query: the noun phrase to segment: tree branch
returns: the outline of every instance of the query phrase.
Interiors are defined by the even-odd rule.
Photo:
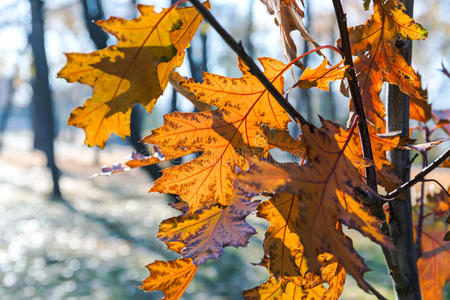
[[[349,66],[348,72],[351,78],[348,80],[351,94],[356,113],[360,118],[359,129],[363,151],[363,157],[373,161],[373,155],[371,145],[370,137],[367,126],[367,122],[362,101],[360,90],[356,77],[351,51],[350,42],[348,34],[346,14],[344,12],[340,0],[333,0],[333,4],[340,34],[342,49],[345,60],[345,64]],[[366,167],[367,184],[375,191],[377,190],[376,174],[374,166]]]
[[[307,120],[294,108],[272,84],[259,68],[254,61],[245,51],[242,45],[234,40],[228,32],[222,27],[211,13],[197,0],[189,0],[196,9],[215,30],[230,47],[242,60],[249,68],[250,72],[261,82],[268,91],[291,117],[303,125],[307,124],[311,126]]]
[[[414,185],[419,182],[428,174],[436,168],[445,160],[450,156],[450,149],[447,149],[442,155],[435,160],[429,165],[423,169],[412,179],[402,185],[398,188],[383,196],[385,198],[393,198],[405,191]]]

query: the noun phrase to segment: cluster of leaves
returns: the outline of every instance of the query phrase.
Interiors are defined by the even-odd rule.
[[[137,5],[141,15],[132,21],[114,17],[97,24],[118,38],[117,44],[89,54],[67,53],[67,64],[59,73],[60,77],[90,85],[94,95],[71,113],[68,124],[85,129],[87,145],[103,147],[112,132],[124,138],[129,134],[130,112],[133,105],[139,102],[149,113],[171,79],[183,93],[196,103],[202,103],[200,112],[174,112],[164,116],[164,125],[152,131],[143,141],[155,146],[157,156],[136,155],[124,165],[119,165],[103,170],[110,173],[194,154],[198,155],[188,162],[165,169],[150,191],[178,195],[180,202],[173,205],[181,214],[161,222],[158,238],[182,257],[172,261],[156,261],[147,266],[151,273],[141,287],[147,291],[162,290],[166,299],[179,299],[203,263],[210,259],[219,259],[225,246],[245,247],[256,230],[244,220],[253,212],[270,223],[264,239],[264,256],[260,264],[269,271],[270,277],[266,282],[243,293],[246,299],[281,299],[314,298],[337,299],[342,292],[347,273],[354,277],[361,288],[369,292],[372,286],[362,278],[369,269],[353,247],[351,239],[343,233],[343,225],[356,230],[387,249],[393,247],[389,238],[379,230],[382,221],[371,215],[358,196],[358,189],[372,192],[365,182],[365,167],[375,165],[379,185],[388,191],[393,190],[401,184],[385,153],[411,142],[396,136],[386,136],[385,109],[379,95],[384,81],[394,84],[411,97],[411,118],[425,124],[433,115],[418,75],[402,56],[398,44],[404,40],[426,39],[427,31],[405,14],[403,5],[398,0],[373,0],[373,15],[365,24],[348,29],[353,53],[356,57],[355,68],[367,117],[374,155],[374,162],[363,158],[359,135],[355,128],[358,118],[346,129],[331,121],[323,120],[320,128],[303,123],[299,139],[290,136],[287,125],[292,119],[240,59],[241,78],[230,78],[204,72],[202,83],[182,78],[174,69],[183,63],[184,53],[202,20],[194,8],[175,5],[156,14],[152,6]],[[449,262],[449,245],[442,242],[443,224],[422,232],[423,255],[418,263],[424,295],[433,295],[430,299],[442,299],[442,288],[450,277],[447,268],[438,273],[429,271],[445,267]],[[296,50],[289,33],[298,29],[304,38],[317,46],[302,25],[303,12],[294,0],[270,1],[263,2],[274,15],[281,30],[287,57],[295,58]],[[325,58],[317,68],[304,70],[294,87],[327,89],[330,81],[344,80],[347,66],[341,62],[328,68],[329,61]],[[287,64],[272,58],[258,58],[265,75],[280,93],[284,92],[283,74],[295,65],[302,67],[297,58]],[[444,216],[450,204],[446,194],[435,194],[426,203],[436,218]],[[277,164],[268,151],[276,147],[302,159],[302,163]],[[447,126],[446,120],[434,112],[437,127]],[[271,194],[270,198],[264,201],[251,199],[260,193]],[[209,9],[209,1],[203,4]]]

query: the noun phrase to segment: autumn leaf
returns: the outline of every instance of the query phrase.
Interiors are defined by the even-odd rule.
[[[179,8],[171,7],[155,14],[153,6],[138,5],[140,17],[130,20],[112,17],[105,21],[98,21],[97,24],[106,31],[114,35],[118,40],[117,44],[88,54],[78,53],[67,53],[67,65],[58,73],[58,77],[64,78],[69,82],[79,82],[93,87],[93,96],[86,101],[83,106],[76,108],[72,113],[68,121],[69,125],[84,128],[86,135],[85,143],[90,146],[96,145],[103,148],[107,140],[112,133],[124,138],[130,134],[130,115],[133,104],[139,103],[145,107],[147,112],[151,112],[157,98],[161,96],[167,84],[170,72],[182,64],[184,57],[184,49],[188,46],[202,19],[195,8]],[[205,6],[209,7],[209,2],[205,2]]]
[[[305,148],[302,142],[298,139],[292,138],[288,130],[281,130],[264,126],[263,130],[265,135],[267,139],[268,144],[271,149],[276,148],[280,149],[280,150],[288,152],[298,157],[304,157]]]
[[[368,120],[377,126],[383,133],[385,129],[384,123],[384,107],[379,96],[383,80],[399,86],[402,92],[416,98],[418,100],[425,101],[426,94],[422,89],[419,76],[405,60],[401,54],[399,48],[402,43],[401,39],[409,39],[414,40],[427,38],[427,32],[422,26],[414,22],[404,11],[404,5],[398,0],[379,0],[374,2],[374,13],[365,24],[349,28],[349,35],[353,54],[359,56],[355,63],[358,83],[361,89],[362,97]]]
[[[295,224],[304,247],[304,253],[311,271],[315,274],[319,274],[320,266],[317,258],[320,253],[327,252],[332,253],[342,264],[346,271],[354,277],[361,288],[367,291],[370,286],[363,280],[363,274],[369,269],[353,248],[351,240],[340,231],[338,225],[340,221],[349,227],[357,230],[374,241],[389,248],[393,247],[391,241],[378,229],[381,223],[374,217],[370,215],[356,197],[355,188],[368,189],[357,170],[343,152],[334,138],[339,132],[339,127],[328,121],[323,121],[326,125],[319,129],[313,129],[306,125],[302,126],[303,140],[306,145],[306,156],[309,162],[301,167],[296,164],[273,165],[263,162],[255,162],[248,172],[239,177],[238,183],[252,186],[261,191],[293,193],[299,197],[299,221]],[[360,158],[361,164],[365,161]]]
[[[258,207],[258,212],[257,216],[266,219],[270,224],[266,232],[264,242],[264,251],[265,255],[270,261],[268,268],[271,274],[277,279],[282,278],[282,281],[291,282],[304,287],[311,288],[326,282],[333,286],[332,282],[336,276],[337,268],[342,269],[331,255],[321,254],[319,258],[321,265],[321,276],[314,276],[309,273],[309,268],[303,254],[304,250],[296,227],[300,217],[299,207],[299,199],[295,194],[282,193],[276,194],[273,198],[262,203]],[[342,286],[345,279],[345,271],[342,270],[344,277],[342,280]],[[330,264],[334,264],[335,268],[330,271]]]
[[[301,35],[304,39],[312,44],[316,49],[320,45],[310,36],[305,27],[303,22],[304,14],[295,1],[289,0],[260,0],[266,7],[269,13],[274,16],[275,22],[280,28],[281,37],[285,55],[288,61],[293,61],[297,56],[297,50],[296,45],[290,34],[294,31],[299,31]],[[298,60],[295,64],[303,69],[303,66]],[[319,50],[317,53],[322,54]]]
[[[285,300],[308,299],[314,299],[311,297],[316,297],[316,299],[322,299],[323,294],[326,292],[326,288],[322,285],[318,285],[311,289],[305,289],[291,282],[284,283],[284,287],[282,281],[278,280],[271,276],[267,281],[260,285],[252,289],[244,291],[243,296],[246,300]]]
[[[377,135],[377,128],[369,122],[367,125],[371,141],[375,170],[376,168],[378,183],[388,191],[392,190],[399,186],[402,182],[396,174],[395,170],[387,158],[386,151],[391,151],[405,144],[405,140],[398,136],[383,136]],[[361,175],[365,177],[365,171],[366,163],[358,164],[358,159],[363,155],[359,132],[354,132],[345,150],[345,154],[354,164],[358,169]],[[349,136],[349,130],[345,130],[340,127],[339,132],[335,137],[339,147],[343,148]]]
[[[344,77],[345,71],[348,66],[341,66],[344,62],[343,60],[339,63],[332,67],[327,69],[328,61],[326,57],[321,64],[316,68],[312,69],[308,66],[303,72],[299,80],[295,85],[303,89],[314,87],[324,90],[329,92],[329,84],[333,81],[340,80]]]
[[[423,299],[434,299],[438,300],[444,298],[443,291],[445,284],[450,281],[450,242],[444,241],[445,231],[439,230],[431,230],[422,232],[422,254],[418,261],[419,278]]]
[[[180,299],[191,281],[194,277],[198,269],[196,265],[192,263],[191,258],[183,258],[166,262],[158,260],[146,266],[150,272],[150,275],[144,280],[142,285],[140,288],[148,292],[160,290],[164,292],[164,300],[173,300]]]
[[[426,101],[420,100],[416,98],[412,97],[410,99],[410,119],[413,119],[423,123],[427,123],[432,117],[431,110],[431,104]]]
[[[318,276],[313,277],[310,272],[304,277],[301,285],[297,285],[290,281],[286,281],[284,277],[280,276],[276,278],[271,272],[268,280],[260,285],[250,290],[244,291],[243,296],[246,299],[266,299],[290,299],[324,299],[331,300],[338,299],[342,292],[346,276],[346,272],[331,254],[323,254],[318,257],[323,266],[321,271],[323,279],[318,278]],[[261,265],[269,269],[271,262],[266,257]],[[328,285],[327,287],[323,284],[325,281]]]
[[[277,281],[274,277],[270,277],[267,281],[259,286],[249,290],[243,292],[243,297],[248,300],[287,300],[306,299],[310,300],[315,299],[338,299],[336,298],[324,298],[324,294],[326,293],[326,288],[322,285],[318,285],[310,289],[306,289],[300,286],[296,285],[291,282],[283,283],[281,280]]]
[[[159,145],[161,151],[166,157],[184,151],[183,155],[195,152],[203,152],[202,155],[184,164],[165,169],[162,176],[154,184],[151,191],[158,192],[176,194],[189,204],[190,210],[194,212],[206,205],[217,203],[224,206],[228,205],[234,194],[233,182],[235,177],[235,168],[247,169],[247,158],[256,155],[267,158],[269,147],[262,128],[263,124],[276,129],[287,129],[287,124],[290,120],[287,114],[243,63],[239,61],[239,66],[243,74],[243,78],[230,78],[204,72],[204,83],[196,83],[192,79],[181,84],[189,91],[196,95],[197,100],[218,108],[214,112],[182,113],[176,112],[165,116],[163,126],[152,131],[143,141],[147,143]],[[283,73],[287,68],[282,62],[268,58],[260,58],[265,74],[279,91],[283,91]]]
[[[165,220],[161,224],[158,234],[158,238],[165,242],[180,242],[186,246],[180,253],[186,258],[192,258],[194,264],[199,265],[210,259],[219,259],[223,252],[223,248],[227,246],[240,247],[246,247],[248,240],[256,232],[254,228],[245,222],[245,218],[256,209],[258,202],[251,202],[236,196],[227,207],[220,207],[216,205],[201,210],[193,214],[183,215]]]

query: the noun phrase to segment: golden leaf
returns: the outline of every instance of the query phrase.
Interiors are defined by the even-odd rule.
[[[376,125],[383,133],[385,129],[384,120],[384,107],[379,97],[383,81],[398,85],[401,91],[419,100],[425,101],[426,94],[422,89],[419,76],[405,60],[401,54],[399,48],[402,44],[401,39],[426,39],[427,31],[420,25],[414,22],[404,11],[404,5],[398,0],[379,0],[374,2],[374,13],[366,24],[350,28],[349,35],[353,54],[358,55],[359,59],[355,61],[355,67],[368,120]]]
[[[246,170],[248,157],[259,155],[267,158],[269,146],[262,128],[263,124],[278,129],[286,129],[290,119],[287,114],[243,63],[239,61],[239,66],[243,74],[243,78],[230,78],[208,73],[204,73],[204,83],[195,83],[192,79],[181,84],[200,101],[218,108],[212,112],[184,113],[176,112],[165,116],[163,126],[152,131],[151,135],[144,138],[144,142],[159,145],[162,154],[169,156],[184,150],[184,154],[203,151],[202,155],[184,164],[172,167],[163,171],[163,176],[156,181],[151,191],[176,194],[189,204],[190,210],[195,211],[208,204],[215,203],[226,206],[235,193],[232,184],[235,177],[235,167]],[[260,62],[264,67],[264,73],[279,91],[283,91],[283,72],[288,68],[281,62],[268,58],[259,58]]]
[[[327,70],[328,61],[326,57],[321,64],[317,68],[313,69],[309,67],[306,68],[301,75],[299,81],[294,85],[304,89],[315,87],[329,92],[329,83],[333,81],[340,80],[344,77],[345,71],[348,66],[340,66],[343,64],[344,60],[332,67]]]
[[[149,113],[165,88],[171,71],[182,64],[184,57],[184,49],[188,46],[202,19],[195,8],[172,8],[165,9],[160,13],[155,13],[153,6],[137,5],[141,15],[135,19],[129,20],[112,17],[105,21],[99,21],[98,25],[118,39],[117,45],[111,46],[88,54],[78,53],[67,53],[67,65],[57,74],[69,82],[79,82],[93,87],[93,96],[86,101],[84,105],[75,109],[68,120],[68,124],[85,129],[86,135],[85,143],[90,146],[98,145],[102,149],[112,132],[124,138],[130,134],[130,117],[132,106],[137,103],[143,105]],[[209,7],[209,2],[205,2],[205,6]]]
[[[166,262],[158,260],[146,266],[150,272],[150,275],[144,280],[142,285],[140,288],[148,292],[159,290],[163,291],[165,296],[163,300],[175,300],[181,298],[185,290],[194,277],[198,269],[196,265],[192,263],[191,258],[183,258]]]
[[[389,238],[382,233],[379,228],[381,222],[369,214],[367,210],[358,200],[355,193],[355,187],[368,189],[357,170],[346,156],[334,138],[339,132],[339,127],[328,121],[323,121],[326,125],[319,129],[313,129],[306,125],[302,127],[303,139],[307,147],[306,156],[309,162],[302,166],[296,164],[274,165],[263,162],[255,162],[250,171],[240,176],[238,182],[255,187],[261,191],[293,193],[299,197],[299,221],[295,224],[304,247],[304,253],[311,271],[315,274],[319,274],[320,266],[317,258],[320,253],[325,252],[332,253],[342,264],[346,271],[354,277],[361,288],[367,291],[370,286],[363,280],[363,274],[369,269],[353,248],[351,240],[342,233],[339,228],[339,222],[359,231],[376,242],[390,248],[392,244]],[[364,164],[364,160],[360,157],[360,163]]]
[[[437,300],[444,299],[443,290],[446,283],[450,281],[450,242],[444,241],[445,231],[437,230],[433,230],[429,231],[423,231],[422,236],[422,254],[417,263],[419,274],[419,278],[423,299],[430,299]]]

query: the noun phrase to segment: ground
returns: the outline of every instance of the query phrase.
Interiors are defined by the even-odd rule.
[[[152,181],[142,171],[136,170],[111,176],[89,177],[99,171],[100,165],[123,161],[130,153],[130,148],[125,146],[113,146],[101,152],[82,146],[80,139],[71,142],[57,141],[58,164],[62,172],[61,187],[65,201],[54,201],[48,197],[51,185],[43,154],[31,150],[31,138],[28,132],[8,133],[0,156],[0,299],[158,299],[162,294],[157,292],[148,294],[136,288],[148,274],[145,265],[157,259],[172,259],[176,256],[168,252],[163,244],[156,239],[157,226],[163,219],[176,215],[176,211],[166,205],[168,201],[163,195],[147,193]],[[248,218],[258,231],[257,235],[252,237],[249,248],[232,249],[228,248],[220,261],[209,262],[201,268],[198,275],[185,294],[185,299],[240,299],[240,291],[257,285],[265,280],[268,275],[262,268],[250,264],[259,262],[262,255],[262,240],[267,224],[253,215]],[[365,278],[389,299],[393,297],[390,280],[385,269],[383,257],[378,247],[356,233],[351,233],[356,245],[374,271]],[[357,288],[354,279],[348,278],[342,299],[375,299]]]

